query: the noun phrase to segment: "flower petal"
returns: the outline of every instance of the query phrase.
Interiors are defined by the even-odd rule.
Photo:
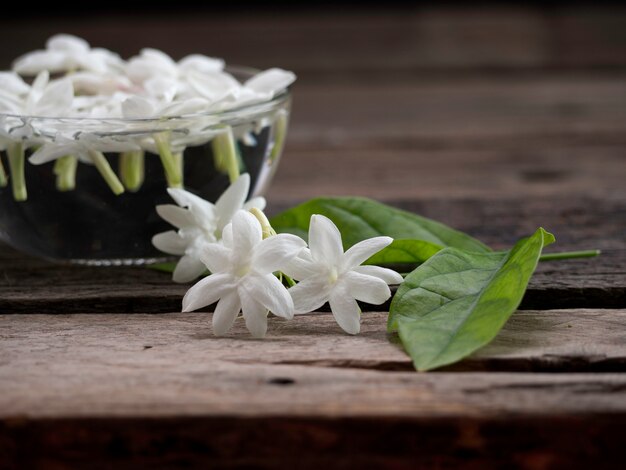
[[[142,97],[137,96],[133,96],[123,101],[122,106],[123,118],[137,119],[148,118],[152,116],[156,113],[156,106],[152,101]]]
[[[329,298],[330,290],[326,277],[318,275],[305,279],[289,289],[288,291],[292,297],[294,304],[294,309],[296,314],[308,313],[317,310],[327,302]]]
[[[249,174],[245,173],[239,176],[226,190],[215,203],[215,208],[217,220],[217,227],[218,231],[222,231],[225,226],[230,223],[233,217],[238,210],[242,209],[244,203],[248,195],[250,183],[250,178]]]
[[[54,73],[65,71],[67,67],[67,54],[60,51],[46,51],[41,50],[28,53],[20,57],[13,62],[12,69],[21,75],[31,76],[35,75],[44,70]]]
[[[277,68],[272,68],[259,73],[244,83],[246,87],[258,93],[271,93],[273,94],[286,88],[295,81],[296,77],[294,73]]]
[[[262,211],[265,209],[266,205],[266,200],[264,197],[260,196],[259,197],[255,197],[246,202],[243,206],[243,209],[248,211],[249,210],[253,208],[256,208]]]
[[[282,267],[281,271],[296,280],[303,280],[320,273],[319,264],[313,260],[309,249],[305,248],[300,251],[297,257],[292,259]]]
[[[377,237],[364,240],[354,245],[346,251],[344,261],[345,268],[349,269],[360,265],[373,255],[392,243],[393,239],[385,236]]]
[[[178,206],[172,205],[157,205],[156,210],[160,217],[172,225],[178,228],[187,227],[185,226],[193,225],[194,221],[189,211]]]
[[[231,275],[222,273],[212,274],[199,281],[188,290],[183,299],[182,311],[187,312],[210,305],[228,294],[236,291],[235,279]]]
[[[216,72],[221,71],[224,67],[224,62],[222,59],[210,57],[199,54],[194,54],[183,57],[178,63],[180,71],[191,70],[198,71],[204,73]]]
[[[293,301],[288,291],[274,275],[270,274],[263,275],[253,274],[248,274],[239,285],[240,292],[244,293],[262,305],[276,315],[284,318],[291,319],[294,314],[294,306]]]
[[[202,247],[200,255],[201,260],[212,273],[227,272],[231,267],[231,257],[232,251],[220,243],[208,243]]]
[[[234,216],[232,220],[232,225],[233,247],[239,257],[244,258],[250,255],[253,249],[262,239],[262,229],[260,223],[253,215],[246,211],[240,210]]]
[[[233,291],[226,294],[219,300],[215,309],[212,320],[213,333],[217,336],[224,335],[233,325],[241,309],[241,302],[238,294],[236,290]]]
[[[205,227],[215,222],[215,206],[211,203],[185,190],[178,188],[167,188],[168,193],[180,207],[185,207],[189,209],[194,216],[197,223],[201,223]]]
[[[296,257],[302,249],[306,246],[306,242],[296,235],[288,234],[278,234],[267,238],[261,241],[255,248],[252,257],[252,264],[255,270],[260,273],[270,273],[281,270],[288,262]]]
[[[183,255],[187,246],[186,241],[175,231],[171,230],[154,235],[152,239],[152,244],[159,250],[166,253],[176,255]]]
[[[330,295],[329,302],[334,318],[342,329],[349,334],[357,334],[360,330],[360,309],[355,299],[351,298],[343,288],[334,288]]]
[[[387,283],[379,278],[362,274],[352,271],[348,271],[342,275],[339,282],[344,285],[349,296],[361,301],[376,305],[382,304],[391,297],[391,293]]]
[[[246,326],[254,338],[262,338],[265,336],[267,329],[267,318],[268,310],[259,302],[244,292],[240,292],[240,298],[242,305],[242,310],[246,325]]]
[[[76,53],[77,54],[86,53],[89,51],[90,47],[88,42],[81,38],[73,35],[65,34],[55,34],[46,41],[46,47],[48,50],[52,50]]]
[[[32,112],[39,116],[58,117],[62,116],[68,111],[71,106],[74,95],[73,85],[70,79],[62,79],[51,83],[45,90],[32,111]]]
[[[184,255],[177,264],[173,274],[172,281],[179,283],[186,283],[194,280],[202,274],[206,269],[203,263],[195,256]]]
[[[233,245],[233,244],[232,222],[226,226],[222,232],[222,236],[221,241],[225,247],[232,249]]]
[[[309,245],[313,260],[322,261],[331,266],[335,266],[341,263],[344,254],[343,250],[341,234],[335,224],[328,218],[322,215],[316,214],[311,215],[309,231]]]
[[[399,284],[403,282],[403,278],[400,274],[393,270],[377,266],[364,265],[366,266],[358,266],[353,268],[352,271],[362,274],[376,277],[391,285],[395,284]]]
[[[44,145],[34,152],[29,158],[29,162],[35,165],[39,165],[59,158],[67,155],[71,155],[75,153],[79,145],[65,144],[59,144],[49,143],[51,144]]]

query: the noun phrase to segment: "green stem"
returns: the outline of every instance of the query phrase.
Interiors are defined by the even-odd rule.
[[[283,273],[282,272],[283,278],[282,280],[286,283],[288,287],[292,287],[296,285],[296,282],[290,277]]]
[[[25,155],[23,146],[21,142],[13,142],[8,146],[7,151],[9,162],[9,166],[11,177],[11,181],[14,199],[17,201],[25,201],[27,198],[27,194],[24,170],[25,172]]]
[[[219,134],[213,139],[212,144],[216,168],[221,171],[228,173],[231,184],[240,176],[240,171],[235,140],[230,126],[227,126],[223,132]]]
[[[544,254],[540,257],[539,261],[553,261],[569,259],[585,258],[589,258],[599,256],[602,252],[599,250],[585,250],[581,251],[574,251],[570,252],[554,253]]]
[[[75,189],[75,180],[78,161],[76,157],[69,155],[60,158],[56,160],[53,171],[56,176],[56,186],[58,190],[63,192],[70,191]]]
[[[120,154],[119,163],[119,171],[121,180],[126,189],[133,192],[137,191],[141,186],[144,180],[145,172],[145,161],[144,152],[140,150],[136,151],[126,152]]]
[[[156,144],[163,167],[167,182],[169,187],[176,188],[182,187],[182,175],[180,171],[175,158],[171,151],[169,139],[169,132],[165,131],[153,135]]]
[[[0,187],[6,187],[8,184],[8,178],[3,164],[1,158],[0,161]]]
[[[101,152],[93,150],[89,150],[89,155],[100,174],[112,190],[114,194],[119,195],[124,192],[124,187],[117,176],[112,169],[106,158]]]
[[[269,160],[271,164],[280,157],[284,146],[287,128],[288,121],[287,112],[279,112],[276,118],[274,125],[274,141]]]

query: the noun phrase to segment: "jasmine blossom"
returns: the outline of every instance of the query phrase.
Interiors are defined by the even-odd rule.
[[[269,311],[278,316],[288,319],[292,318],[294,313],[294,305],[289,293],[273,273],[278,271],[306,245],[299,237],[289,234],[276,235],[263,239],[261,224],[252,214],[241,210],[235,214],[232,222],[224,230],[223,243],[210,243],[203,248],[201,256],[202,261],[212,274],[203,279],[188,290],[183,299],[183,311],[188,312],[218,302],[213,315],[213,330],[216,335],[223,335],[230,329],[241,311],[248,329],[253,336],[260,338],[265,336],[267,329],[267,316]]]

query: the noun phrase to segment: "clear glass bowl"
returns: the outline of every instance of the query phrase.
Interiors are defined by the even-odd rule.
[[[122,194],[115,195],[96,166],[79,162],[76,168],[74,189],[59,190],[59,166],[55,161],[35,166],[26,160],[24,174],[28,199],[21,201],[15,199],[11,183],[0,188],[0,238],[18,250],[51,260],[96,265],[124,265],[149,263],[163,259],[164,255],[152,246],[151,239],[154,234],[173,228],[157,216],[155,205],[173,203],[166,190],[172,183],[171,174],[167,175],[157,140],[168,148],[182,175],[182,187],[213,203],[229,185],[233,165],[224,154],[224,147],[233,142],[235,152],[231,152],[240,173],[249,173],[251,181],[249,198],[264,194],[278,165],[287,127],[290,105],[290,92],[286,91],[271,100],[221,112],[155,119],[44,118],[0,115],[0,119],[11,122],[11,126],[22,126],[41,143],[63,139],[97,142],[138,142],[145,153],[135,167],[134,175],[124,180],[128,157],[116,152],[103,152],[105,159],[121,181],[131,184]],[[227,70],[238,78],[245,79],[255,74],[256,70],[237,67]],[[2,163],[8,174],[9,163],[6,152],[2,152]],[[26,158],[36,150],[35,146],[26,151]],[[137,186],[137,178],[142,175],[144,180]]]

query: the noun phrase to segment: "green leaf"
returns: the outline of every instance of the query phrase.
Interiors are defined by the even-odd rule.
[[[147,265],[148,268],[151,269],[162,272],[171,273],[173,273],[175,269],[177,263],[175,262],[163,262],[161,263],[156,263]]]
[[[366,264],[380,265],[387,264],[421,264],[444,248],[443,247],[433,243],[421,240],[405,239],[395,239],[388,247],[373,256],[366,261]]]
[[[492,340],[519,305],[544,247],[554,242],[553,235],[540,228],[531,237],[519,241],[512,250],[506,252],[470,253],[454,248],[443,249],[407,276],[399,288],[391,304],[388,325],[388,331],[398,331],[401,341],[419,371],[427,370],[453,363],[469,355]]]
[[[436,248],[453,247],[472,252],[491,252],[490,248],[472,237],[433,220],[408,212],[388,206],[366,198],[343,197],[341,198],[319,198],[311,200],[284,212],[271,219],[271,224],[277,232],[293,233],[306,240],[311,214],[321,214],[331,219],[337,226],[342,234],[343,244],[346,249],[364,239],[384,235],[397,239],[397,243],[386,248],[376,255],[374,261],[368,260],[373,264],[389,264],[415,262],[422,262],[427,258],[426,253],[437,253]]]

